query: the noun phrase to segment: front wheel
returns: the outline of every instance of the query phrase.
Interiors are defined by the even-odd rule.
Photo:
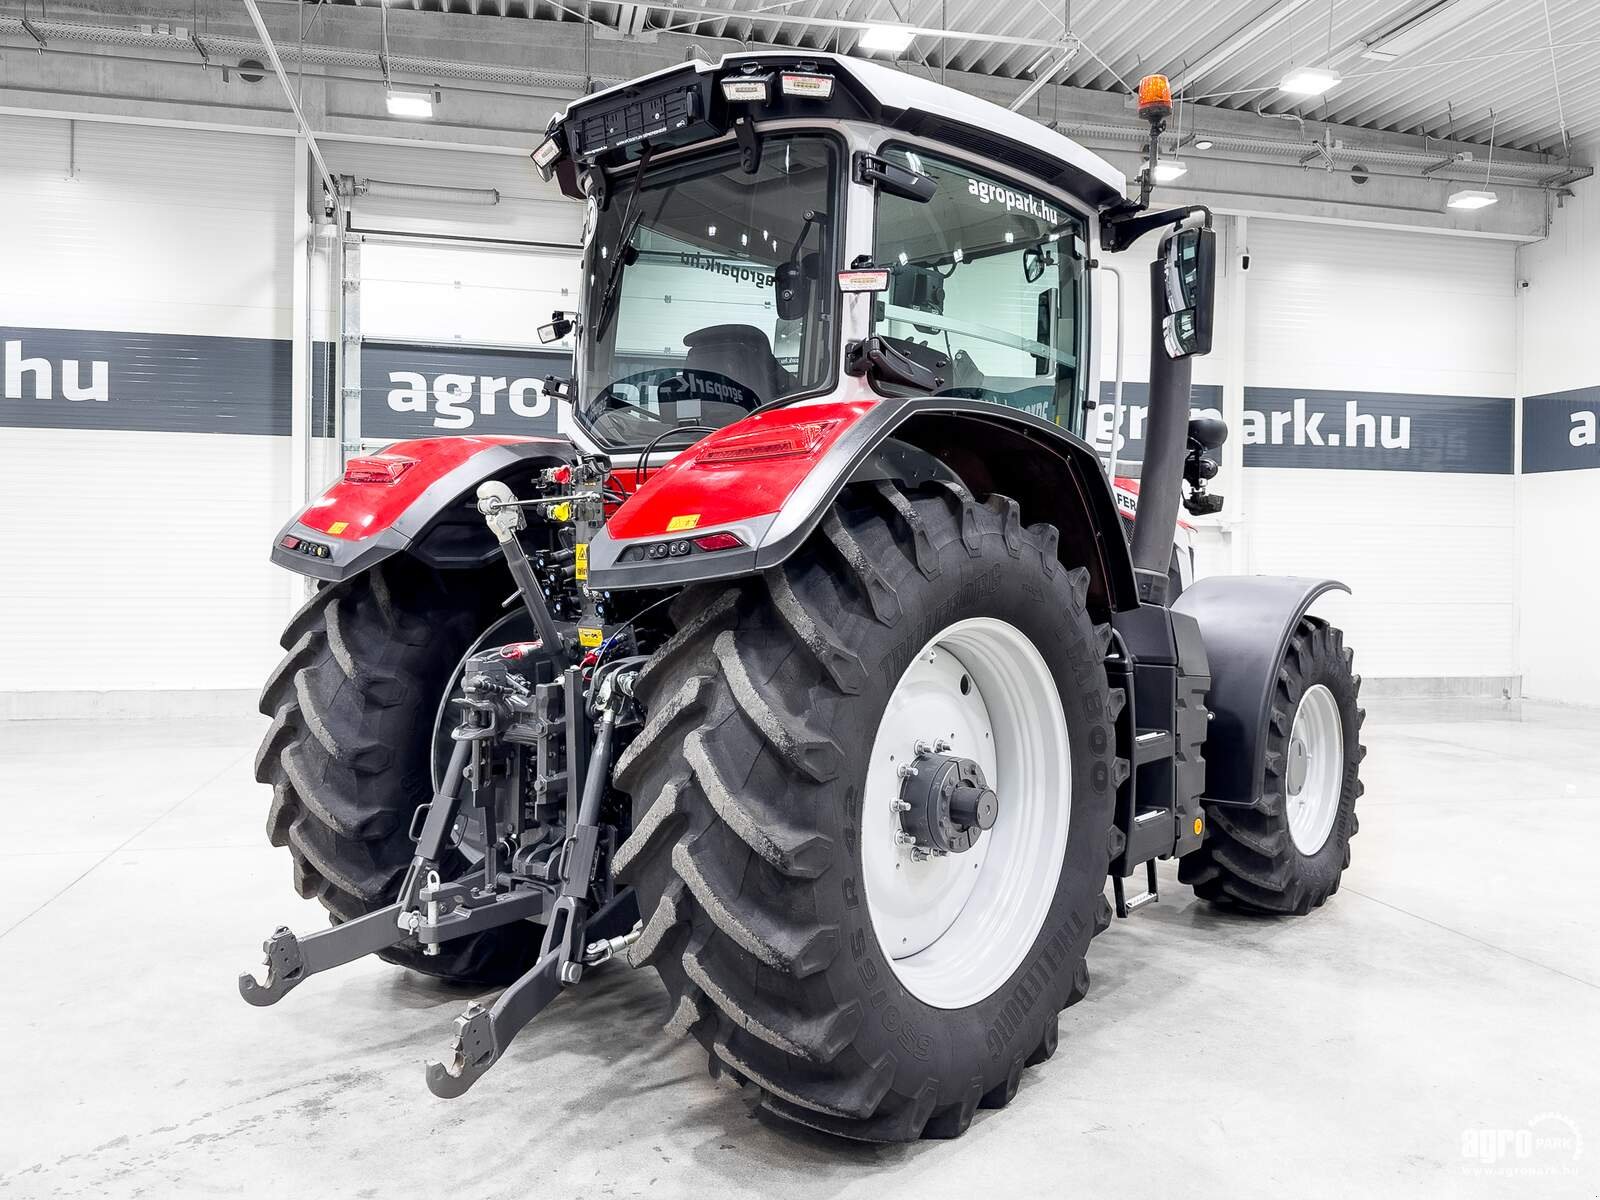
[[[635,800],[635,833],[617,854],[618,870],[637,886],[646,924],[632,957],[656,965],[675,1005],[669,1025],[694,1033],[720,1069],[758,1088],[769,1112],[847,1137],[885,1141],[960,1134],[978,1106],[1001,1107],[1015,1095],[1022,1069],[1055,1053],[1059,1012],[1087,991],[1086,946],[1110,918],[1102,893],[1109,861],[1114,743],[1103,658],[1106,633],[1087,612],[1088,573],[1059,564],[1050,526],[1021,527],[1016,503],[941,485],[909,496],[887,483],[847,492],[800,554],[759,579],[689,592],[677,603],[678,632],[644,669],[636,689],[650,716],[618,763],[616,780]]]
[[[1263,792],[1254,805],[1207,805],[1208,831],[1204,845],[1179,861],[1180,880],[1191,885],[1200,897],[1222,906],[1259,914],[1307,914],[1337,892],[1342,872],[1350,863],[1350,840],[1359,828],[1354,805],[1364,790],[1358,774],[1365,751],[1359,740],[1365,713],[1359,706],[1360,677],[1353,672],[1353,654],[1344,646],[1341,630],[1309,616],[1301,619],[1279,663],[1264,747]]]

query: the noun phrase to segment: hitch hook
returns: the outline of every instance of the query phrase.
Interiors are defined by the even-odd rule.
[[[303,957],[298,938],[288,927],[280,926],[263,945],[267,969],[265,980],[259,983],[251,972],[243,972],[238,977],[238,986],[242,998],[252,1005],[262,1007],[274,1004],[305,979]]]

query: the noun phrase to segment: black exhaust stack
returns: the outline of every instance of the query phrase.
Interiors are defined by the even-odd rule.
[[[1166,329],[1166,256],[1164,252],[1150,267],[1151,323],[1148,396],[1144,453],[1131,549],[1141,602],[1163,605],[1167,598],[1168,575],[1181,500],[1184,469],[1188,452],[1192,359],[1189,355],[1173,358],[1168,351]]]

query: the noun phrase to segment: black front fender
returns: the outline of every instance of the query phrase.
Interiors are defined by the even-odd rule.
[[[1186,589],[1172,607],[1197,620],[1210,666],[1212,682],[1206,703],[1212,714],[1205,743],[1206,769],[1205,799],[1222,803],[1253,804],[1263,792],[1264,752],[1278,667],[1298,623],[1316,599],[1329,591],[1350,591],[1346,585],[1333,579],[1257,576],[1219,576],[1202,579]]]

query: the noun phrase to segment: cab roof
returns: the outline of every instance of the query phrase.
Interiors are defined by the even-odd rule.
[[[694,58],[573,101],[559,120],[565,124],[628,98],[670,85],[675,75],[687,82],[734,73],[747,66],[813,70],[833,76],[844,84],[828,103],[800,102],[781,115],[867,120],[946,143],[1066,188],[1100,210],[1126,206],[1126,176],[1095,153],[1030,118],[951,87],[874,62],[827,53],[777,50],[726,54],[716,63]]]

